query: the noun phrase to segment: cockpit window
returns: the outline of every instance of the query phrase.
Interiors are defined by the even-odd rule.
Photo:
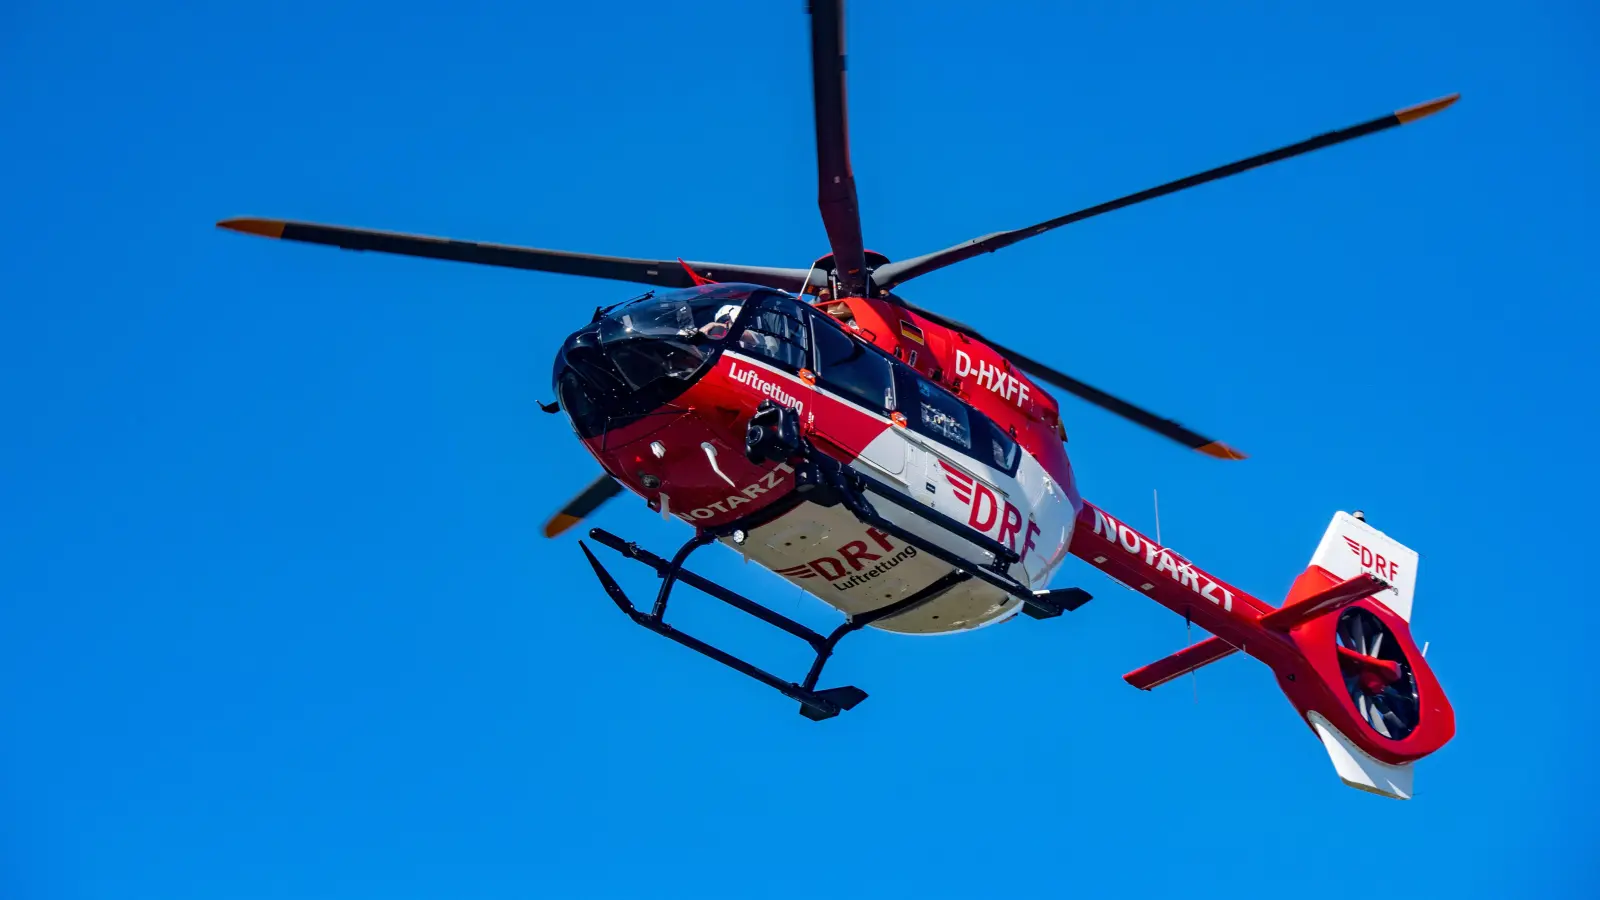
[[[690,379],[709,356],[715,339],[699,328],[710,328],[721,303],[713,299],[698,298],[687,300],[670,296],[648,295],[607,311],[599,320],[598,339],[604,357],[631,390],[641,390],[662,379]]]
[[[889,357],[853,339],[833,321],[820,316],[813,316],[813,328],[817,351],[818,379],[823,386],[873,411],[887,415],[896,409],[895,365]]]
[[[734,328],[749,303],[772,298],[777,304],[789,299],[780,292],[750,284],[714,284],[679,290],[655,291],[602,311],[588,326],[569,336],[557,358],[554,374],[556,391],[582,437],[591,437],[644,416],[681,394],[733,338]]]
[[[800,305],[795,301],[783,295],[767,295],[755,299],[748,319],[735,345],[739,351],[762,357],[793,372],[808,366],[808,341]]]
[[[742,307],[743,298],[708,296],[685,298],[677,295],[684,292],[666,292],[661,295],[648,295],[608,311],[600,319],[600,341],[605,344],[637,338],[663,337],[697,341],[701,339],[719,340],[725,337]]]
[[[680,346],[672,342],[661,341],[643,342],[626,341],[606,346],[608,357],[632,389],[640,390],[663,378],[690,379],[705,359],[705,355],[696,348]]]

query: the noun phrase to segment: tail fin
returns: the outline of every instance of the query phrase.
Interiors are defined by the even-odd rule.
[[[1296,580],[1281,612],[1267,616],[1264,624],[1300,605],[1334,593],[1330,586],[1363,582],[1382,586],[1367,599],[1348,605],[1337,613],[1308,620],[1289,634],[1323,683],[1314,688],[1279,669],[1279,684],[1321,740],[1344,784],[1395,799],[1411,798],[1415,760],[1443,745],[1454,733],[1453,711],[1410,633],[1419,555],[1353,514],[1335,514],[1305,572]]]
[[[1359,513],[1352,515],[1339,511],[1327,529],[1311,561],[1311,566],[1320,568],[1342,580],[1364,573],[1371,573],[1384,580],[1391,588],[1377,598],[1404,621],[1410,622],[1419,555],[1366,523]]]

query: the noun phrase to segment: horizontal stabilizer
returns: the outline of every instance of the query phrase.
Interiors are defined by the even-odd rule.
[[[1123,679],[1133,686],[1142,690],[1149,690],[1187,673],[1237,652],[1237,648],[1218,637],[1211,637],[1125,675]]]
[[[1389,584],[1371,573],[1364,573],[1287,605],[1261,618],[1261,625],[1274,630],[1286,632],[1319,616],[1336,611],[1353,602],[1389,588]]]

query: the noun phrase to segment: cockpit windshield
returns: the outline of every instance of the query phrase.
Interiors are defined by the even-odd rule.
[[[692,290],[652,293],[608,310],[599,319],[598,339],[605,353],[632,390],[642,390],[661,378],[690,379],[727,336],[750,291],[746,290]]]
[[[700,296],[687,299],[672,295],[683,292],[669,292],[658,295],[651,294],[610,310],[601,318],[600,339],[604,343],[647,337],[679,338],[686,341],[717,340],[723,339],[742,307],[744,297],[733,298]]]
[[[624,423],[660,406],[686,389],[732,335],[735,324],[751,297],[787,297],[779,291],[748,284],[714,284],[679,290],[654,291],[601,312],[590,325],[569,337],[557,361],[555,379],[557,392],[579,431],[587,436]]]

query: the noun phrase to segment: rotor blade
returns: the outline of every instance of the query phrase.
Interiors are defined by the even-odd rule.
[[[1391,708],[1386,694],[1380,693],[1373,697],[1375,707],[1379,709],[1380,714],[1385,722],[1393,724],[1397,729],[1403,727],[1404,722],[1400,715]]]
[[[833,254],[835,267],[844,293],[858,296],[864,293],[866,285],[864,245],[855,184],[850,160],[846,103],[843,0],[812,0],[808,9],[811,19],[811,46],[820,210]]]
[[[219,228],[271,238],[332,246],[348,250],[371,251],[679,288],[694,286],[694,280],[684,266],[711,280],[749,282],[799,293],[813,277],[819,285],[826,283],[819,270],[745,266],[714,263],[601,256],[507,245],[461,241],[453,239],[311,223],[254,218],[234,218],[217,222]]]
[[[991,252],[1059,227],[1306,153],[1416,121],[1450,106],[1459,98],[1459,94],[1452,95],[1397,111],[1376,119],[1248,158],[1023,228],[989,234],[937,252],[880,266],[873,274],[873,280],[880,288],[889,289],[916,277],[984,253]]]
[[[1385,722],[1384,712],[1377,702],[1378,697],[1368,698],[1367,707],[1369,720],[1375,729],[1383,736],[1387,738],[1392,736]]]
[[[548,538],[557,537],[575,525],[609,499],[623,491],[622,486],[608,474],[596,479],[568,503],[545,524],[543,534]]]
[[[1396,714],[1401,716],[1402,721],[1415,721],[1417,714],[1417,705],[1414,697],[1409,697],[1397,690],[1391,684],[1384,687],[1380,694],[1390,703],[1397,706]]]
[[[1162,418],[1151,412],[1114,396],[1016,351],[996,343],[965,324],[909,303],[891,295],[890,300],[923,317],[982,341],[1037,379],[1060,388],[1076,396],[1209,456],[1226,460],[1241,460],[1247,458],[1244,454],[1222,442],[1200,434],[1172,420]]]

